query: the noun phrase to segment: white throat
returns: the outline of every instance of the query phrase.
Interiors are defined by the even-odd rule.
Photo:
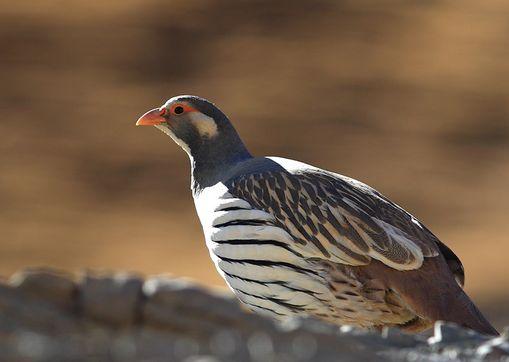
[[[163,124],[158,124],[160,125],[155,125],[155,127],[172,138],[174,142],[178,144],[189,156],[192,160],[190,149],[187,143],[186,143],[175,135],[167,125]]]

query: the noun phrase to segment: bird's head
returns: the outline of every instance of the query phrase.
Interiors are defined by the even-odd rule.
[[[202,184],[211,183],[218,178],[230,166],[252,157],[226,115],[212,103],[200,97],[185,95],[171,98],[163,105],[147,112],[138,119],[136,125],[153,125],[171,137],[177,144],[183,148],[190,157],[193,167],[193,174],[196,180]]]
[[[147,112],[138,119],[136,125],[149,125],[154,126],[168,135],[190,155],[200,150],[222,141],[227,143],[232,134],[237,134],[226,116],[213,104],[205,99],[194,96],[185,95],[171,98],[161,106]]]

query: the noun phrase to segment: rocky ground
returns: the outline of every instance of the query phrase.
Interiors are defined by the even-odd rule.
[[[509,360],[509,333],[506,329],[500,338],[489,338],[450,324],[437,323],[433,335],[406,335],[394,329],[387,329],[380,334],[344,326],[340,328],[312,320],[295,320],[281,324],[244,311],[231,295],[202,288],[187,280],[158,276],[145,278],[129,273],[87,272],[77,276],[50,269],[29,269],[18,272],[0,284],[0,360],[5,361],[132,361],[136,360],[155,361],[313,361],[405,360],[411,361],[426,360],[440,361],[459,360]]]

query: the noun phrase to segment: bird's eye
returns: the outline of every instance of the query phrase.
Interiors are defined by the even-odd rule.
[[[175,114],[179,115],[183,113],[184,112],[184,108],[181,106],[176,106],[173,111]]]

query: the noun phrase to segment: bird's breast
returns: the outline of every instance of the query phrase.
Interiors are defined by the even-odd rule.
[[[202,191],[195,198],[196,207],[202,225],[207,246],[216,268],[236,295],[253,310],[263,313],[267,313],[281,317],[302,312],[301,308],[324,308],[324,300],[330,298],[330,293],[321,277],[310,268],[307,261],[294,247],[295,243],[287,231],[277,226],[271,214],[255,208],[247,202],[230,194],[224,185],[220,184]],[[316,298],[320,294],[323,298]]]

